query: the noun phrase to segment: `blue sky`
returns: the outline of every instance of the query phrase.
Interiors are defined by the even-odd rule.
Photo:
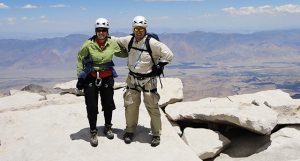
[[[250,32],[266,30],[291,29],[300,28],[300,0],[106,0],[90,0],[86,1],[68,0],[0,0],[0,33],[84,33],[88,34],[93,33],[95,20],[99,17],[104,17],[110,20],[111,28],[110,32],[120,31],[129,33],[131,30],[131,22],[134,16],[139,15],[143,15],[148,19],[149,29],[155,32],[175,32],[177,33],[188,32],[196,30],[214,32]]]

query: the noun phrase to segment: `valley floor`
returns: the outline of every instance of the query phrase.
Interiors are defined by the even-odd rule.
[[[190,66],[186,68],[171,65],[165,69],[165,77],[181,78],[184,87],[183,91],[184,95],[184,101],[192,101],[207,97],[222,97],[230,95],[250,93],[272,89],[281,89],[286,92],[287,92],[292,96],[300,93],[300,68],[300,64],[288,63],[265,63],[267,64],[249,66],[233,65],[217,65],[208,67],[198,66]],[[36,84],[44,86],[51,87],[55,84],[58,83],[76,79],[76,75],[75,71],[69,70],[62,70],[48,71],[42,70],[32,70],[18,71],[18,73],[9,71],[7,72],[4,71],[0,79],[0,91],[4,93],[13,88],[16,89],[20,89],[29,84]],[[126,78],[128,71],[126,67],[117,67],[116,69],[119,75],[115,82],[124,82]],[[157,88],[161,88],[160,83]]]

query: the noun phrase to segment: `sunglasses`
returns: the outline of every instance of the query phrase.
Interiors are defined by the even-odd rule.
[[[144,32],[146,30],[143,28],[134,28],[134,31],[137,32]]]
[[[96,28],[96,32],[107,32],[108,30],[109,29],[103,28]]]

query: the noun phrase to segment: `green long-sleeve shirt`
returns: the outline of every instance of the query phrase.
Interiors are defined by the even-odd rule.
[[[97,42],[96,42],[92,40],[87,40],[82,46],[78,53],[77,58],[77,76],[79,77],[80,72],[82,72],[84,67],[83,60],[88,54],[90,55],[92,59],[94,64],[101,64],[109,62],[111,62],[114,55],[118,57],[128,57],[128,54],[126,50],[127,49],[123,50],[114,40],[108,39],[107,40],[105,44],[105,46],[102,50],[98,45]],[[92,67],[96,70],[103,70],[103,67]]]

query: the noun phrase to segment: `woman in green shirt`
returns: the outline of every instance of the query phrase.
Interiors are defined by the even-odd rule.
[[[118,76],[113,68],[114,65],[112,61],[113,55],[120,57],[128,57],[126,50],[122,50],[118,44],[114,41],[108,38],[109,23],[107,19],[103,18],[97,18],[95,25],[95,35],[85,42],[78,53],[77,60],[77,71],[78,81],[76,87],[80,90],[84,89],[85,100],[87,112],[88,121],[89,121],[91,137],[90,142],[93,147],[98,146],[97,134],[97,130],[96,126],[98,110],[98,98],[100,93],[102,109],[104,116],[105,122],[104,129],[103,133],[110,139],[114,138],[111,127],[112,127],[112,112],[115,108],[115,104],[113,98],[114,92],[113,88],[114,84],[114,77]]]

